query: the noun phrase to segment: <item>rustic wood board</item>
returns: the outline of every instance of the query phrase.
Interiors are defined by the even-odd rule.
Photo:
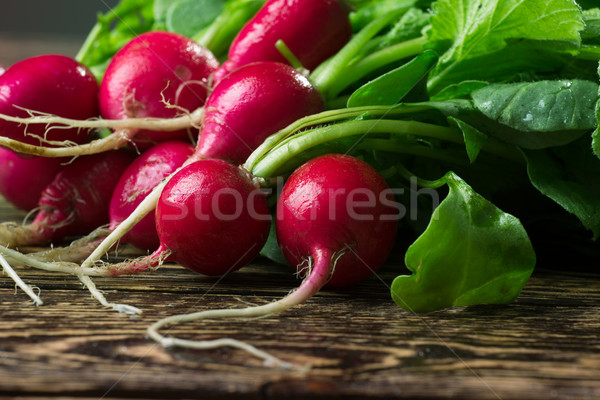
[[[169,334],[190,338],[231,337],[244,340],[289,362],[313,365],[309,372],[283,371],[270,368],[243,352],[227,348],[203,351],[164,349],[145,338],[145,328],[159,318],[178,313],[271,301],[282,297],[299,283],[289,271],[259,258],[253,265],[222,279],[204,277],[173,265],[136,277],[94,279],[110,301],[133,304],[143,309],[142,316],[122,315],[99,306],[73,277],[16,267],[23,280],[40,288],[45,305],[37,308],[6,276],[0,276],[0,396],[32,399],[53,397],[68,399],[183,398],[312,399],[316,398],[483,399],[600,399],[600,275],[538,270],[518,299],[510,305],[465,307],[421,315],[400,310],[390,299],[389,286],[393,277],[402,271],[400,260],[392,260],[377,277],[348,292],[326,292],[283,314],[253,321],[209,321],[170,328]],[[16,220],[24,215],[0,201],[0,214],[3,220]]]

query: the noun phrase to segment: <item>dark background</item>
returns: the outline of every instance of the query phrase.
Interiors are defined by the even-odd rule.
[[[49,34],[50,35],[67,36],[84,39],[86,35],[95,23],[97,12],[105,13],[118,3],[118,0],[3,0],[0,9],[0,33],[19,33],[27,35]]]
[[[28,57],[43,54],[61,54],[69,56],[75,56],[96,21],[97,14],[110,12],[110,8],[118,4],[119,0],[2,0],[0,7],[0,66],[7,67],[16,62]]]

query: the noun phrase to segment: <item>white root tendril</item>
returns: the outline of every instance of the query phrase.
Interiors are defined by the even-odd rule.
[[[83,120],[72,119],[28,110],[30,117],[17,117],[5,114],[0,114],[0,119],[7,121],[26,125],[35,124],[43,124],[47,125],[54,124],[62,125],[66,128],[100,129],[104,128],[117,129],[145,129],[159,131],[173,131],[187,128],[196,124],[200,124],[204,111],[202,107],[190,113],[188,112],[182,116],[171,118],[156,118],[148,117],[144,118],[110,119],[94,118]]]
[[[7,258],[14,264],[20,264],[51,272],[59,272],[77,276],[78,278],[90,292],[95,299],[101,304],[119,312],[131,314],[140,314],[143,312],[138,308],[133,306],[108,302],[104,296],[97,288],[91,279],[89,275],[102,276],[112,276],[111,270],[95,268],[82,269],[78,264],[64,262],[50,263],[41,261],[0,245],[0,263],[15,282],[33,299],[35,304],[39,305],[43,304],[40,298],[21,280],[8,263]]]
[[[321,264],[317,266],[314,260],[309,262],[314,270],[321,269],[315,278],[312,273],[306,277],[298,288],[279,300],[265,304],[239,309],[231,309],[209,310],[185,314],[176,315],[164,318],[156,322],[147,329],[147,335],[155,341],[166,347],[171,347],[175,346],[194,349],[212,349],[224,346],[229,346],[243,350],[263,360],[266,365],[278,367],[282,369],[305,371],[309,370],[310,366],[299,366],[282,360],[249,344],[236,339],[226,338],[211,340],[190,340],[164,336],[159,331],[163,328],[182,323],[210,319],[238,318],[249,319],[258,318],[280,313],[294,306],[305,302],[319,291],[322,285],[320,274],[330,275],[331,269],[345,251],[344,249],[330,257],[326,257],[320,260]],[[328,266],[323,270],[324,265]]]
[[[3,256],[0,253],[0,264],[2,267],[4,272],[11,277],[18,287],[22,289],[33,301],[34,305],[39,306],[43,305],[43,301],[41,299],[38,294],[36,294],[33,288],[25,283],[14,270]],[[39,288],[37,288],[38,292],[39,294]]]
[[[97,119],[77,120],[48,115],[35,115],[33,111],[28,113],[33,116],[27,118],[10,116],[5,114],[0,114],[0,119],[26,125],[26,129],[29,124],[56,124],[71,128],[110,128],[116,131],[112,134],[101,139],[97,139],[85,144],[75,145],[71,142],[51,142],[60,147],[47,147],[28,144],[21,141],[0,136],[0,145],[20,153],[28,154],[46,157],[72,157],[82,155],[98,153],[123,147],[131,142],[131,139],[138,130],[146,129],[157,131],[176,131],[200,125],[205,108],[201,107],[192,112],[182,116],[171,118],[130,118],[118,120]],[[53,126],[46,129],[57,129]]]
[[[195,340],[189,340],[171,337],[166,337],[158,332],[161,328],[177,324],[204,319],[221,318],[254,318],[261,317],[278,312],[281,305],[279,302],[286,299],[264,305],[240,309],[211,310],[188,314],[184,314],[171,316],[158,321],[148,328],[147,333],[149,337],[165,347],[178,347],[201,350],[214,349],[227,346],[236,348],[247,352],[264,361],[267,365],[277,367],[286,370],[305,370],[311,368],[306,366],[298,366],[282,360],[272,355],[249,344],[236,339],[226,338],[199,341]]]
[[[98,290],[96,286],[89,276],[78,276],[79,280],[83,283],[95,299],[102,305],[106,307],[111,308],[116,311],[120,313],[124,313],[136,315],[141,314],[142,310],[136,307],[130,305],[114,303],[108,302],[102,293]]]

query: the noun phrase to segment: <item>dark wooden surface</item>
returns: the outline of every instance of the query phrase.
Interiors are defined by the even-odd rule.
[[[402,271],[399,262],[390,262],[379,276],[348,292],[322,292],[307,303],[278,316],[249,321],[210,321],[174,327],[168,333],[189,338],[231,337],[244,340],[290,362],[314,366],[306,373],[273,370],[241,351],[227,348],[203,351],[161,348],[145,337],[145,328],[157,319],[176,313],[260,303],[280,298],[299,283],[288,270],[260,261],[222,280],[204,277],[171,265],[154,272],[134,277],[94,279],[110,301],[132,304],[144,309],[141,316],[122,315],[99,306],[73,277],[42,272],[27,268],[16,268],[23,280],[39,288],[45,305],[36,308],[22,291],[15,292],[13,281],[0,275],[0,396],[33,399],[54,397],[68,399],[180,398],[311,399],[316,398],[483,399],[600,399],[600,275],[538,270],[516,302],[505,306],[475,306],[419,315],[401,310],[390,299],[388,286],[395,275]],[[0,214],[5,221],[23,216],[5,203],[1,203]]]

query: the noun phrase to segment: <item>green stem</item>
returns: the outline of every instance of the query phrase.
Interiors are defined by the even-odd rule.
[[[334,56],[329,60],[314,70],[310,76],[310,80],[323,96],[327,98],[329,90],[342,75],[346,73],[346,68],[355,57],[362,51],[364,47],[369,41],[373,37],[402,13],[406,11],[405,9],[400,9],[385,16],[372,21],[359,32]]]
[[[275,46],[281,55],[288,61],[291,66],[305,76],[308,75],[308,70],[303,66],[301,62],[285,43],[283,40],[279,39],[275,44]]]
[[[89,52],[96,41],[97,38],[102,31],[102,24],[99,22],[97,22],[92,29],[86,38],[82,46],[75,57],[76,60],[83,63],[84,62],[88,52]]]
[[[411,113],[416,113],[431,109],[425,105],[408,106],[404,105],[402,106],[371,106],[347,108],[331,110],[326,111],[299,119],[285,128],[267,138],[248,158],[244,164],[244,166],[248,171],[252,171],[257,163],[276,146],[286,139],[296,134],[301,130],[317,126],[345,120],[350,120],[355,119],[363,115],[367,115],[375,117],[384,117],[391,118],[400,116]]]
[[[421,178],[417,176],[401,164],[397,164],[395,167],[397,168],[397,172],[403,176],[406,180],[411,181],[416,179],[417,185],[421,187],[435,189],[445,186],[447,183],[445,177],[435,180],[429,180]]]
[[[312,147],[334,140],[352,136],[359,136],[357,142],[368,135],[385,134],[415,136],[438,139],[459,144],[464,144],[460,131],[456,128],[446,127],[415,121],[391,120],[365,120],[344,122],[303,132],[283,140],[265,155],[263,159],[256,163],[250,171],[254,176],[267,178],[275,175],[279,172],[279,168],[292,158]]]
[[[422,36],[417,38],[405,41],[371,54],[346,68],[344,74],[338,77],[336,81],[331,83],[327,93],[329,97],[335,97],[346,88],[379,68],[392,63],[418,54],[423,51],[423,46],[426,41],[426,37]]]
[[[582,45],[575,57],[579,59],[585,60],[598,61],[600,58],[600,46],[594,45]]]

